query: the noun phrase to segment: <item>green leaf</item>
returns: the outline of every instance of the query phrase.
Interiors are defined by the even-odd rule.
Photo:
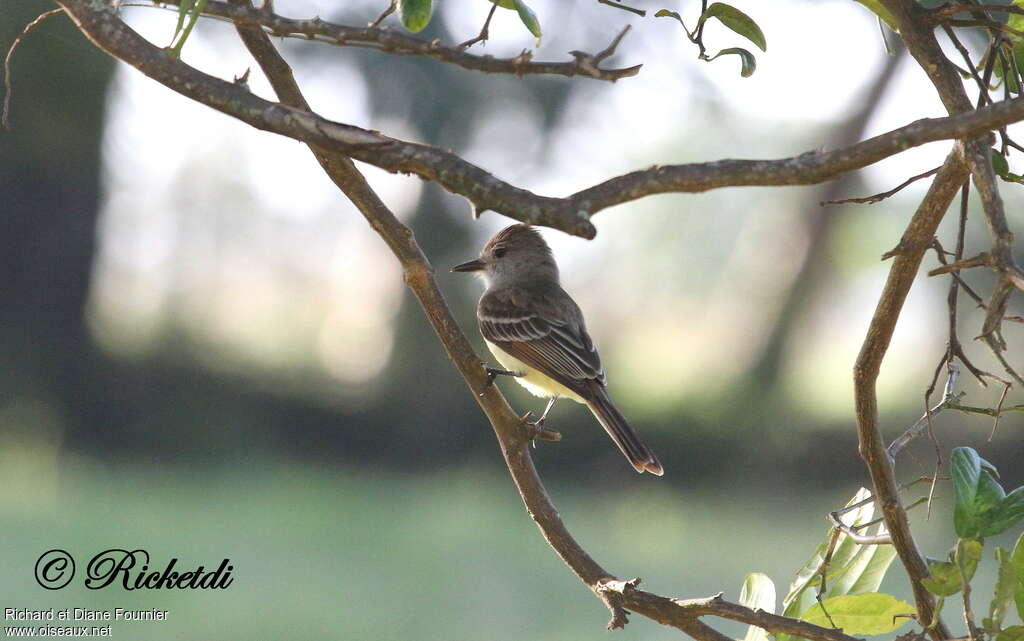
[[[687,28],[681,17],[677,12],[664,9],[661,9],[654,14],[654,17],[669,17],[673,18],[677,20],[689,37],[692,33]]]
[[[983,468],[980,475],[974,501],[975,505],[975,512],[982,517],[998,509],[1006,494],[1000,483],[994,478],[988,470]]]
[[[905,624],[910,618],[898,616],[915,613],[913,606],[888,594],[876,593],[863,594],[832,597],[812,606],[801,616],[802,620],[827,628],[834,627],[829,618],[848,635],[873,635],[890,633]]]
[[[1016,625],[1007,628],[998,634],[995,641],[1024,641],[1024,626]]]
[[[1013,565],[1018,581],[1014,593],[1014,599],[1018,615],[1020,618],[1024,619],[1024,533],[1018,538],[1011,556],[1011,564]]]
[[[823,543],[817,546],[813,555],[797,573],[790,585],[789,591],[783,601],[783,615],[792,618],[798,617],[803,610],[803,598],[805,591],[809,588],[820,584],[820,576],[815,574],[823,561],[827,545]]]
[[[1005,176],[1009,171],[1008,163],[1004,155],[996,149],[992,148],[991,151],[991,157],[993,168],[996,174],[1001,177]]]
[[[432,17],[433,5],[432,0],[398,0],[398,11],[401,22],[405,28],[411,32],[416,33],[423,30],[429,23]]]
[[[783,601],[783,615],[793,618],[798,617],[806,608],[806,598],[807,590],[820,585],[821,577],[817,573],[823,562],[827,547],[827,541],[817,546],[811,557],[797,573]],[[872,552],[868,549],[880,546],[861,546],[856,544],[844,533],[840,533],[836,543],[826,575],[827,584],[831,585],[828,596],[840,596],[835,591],[840,579],[864,557]],[[856,494],[846,503],[845,508],[863,502],[858,508],[847,511],[839,518],[850,527],[866,524],[873,519],[875,506],[874,502],[869,500],[871,493],[867,488],[860,488]]]
[[[929,571],[929,577],[922,579],[921,584],[930,592],[938,596],[951,596],[961,591],[962,583],[960,570],[953,562],[927,558],[927,564]]]
[[[972,579],[982,556],[983,548],[983,544],[980,540],[968,539],[960,539],[957,544],[954,554],[954,560],[960,571],[961,577],[965,583],[969,583]]]
[[[1014,601],[1017,611],[1019,617],[1024,618],[1024,593],[1024,580],[1019,580],[1014,592]],[[1019,573],[1017,577],[1020,577]]]
[[[188,2],[191,9],[189,13],[189,21],[182,31],[180,27],[182,23],[182,14],[179,8],[179,13],[178,28],[176,28],[175,36],[177,37],[180,30],[180,36],[177,42],[170,49],[172,55],[180,58],[181,51],[190,34],[202,13],[206,9],[207,0],[195,0],[195,2]]]
[[[877,0],[855,0],[873,12],[893,30],[899,32],[894,18],[890,12]]]
[[[774,583],[768,576],[762,573],[751,573],[746,576],[740,592],[739,603],[749,608],[775,614],[776,591]],[[743,641],[767,641],[768,635],[766,631],[758,627],[751,625],[748,629]]]
[[[954,514],[954,527],[957,534],[960,538],[973,538],[978,536],[977,511],[975,504],[979,481],[982,475],[980,458],[972,448],[966,447],[957,447],[952,452],[950,465],[954,488],[955,499]]]
[[[1004,549],[1000,547],[995,549],[995,558],[999,565],[994,595],[991,602],[989,616],[985,621],[985,628],[992,632],[1000,630],[1007,614],[1014,596],[1014,591],[1018,583],[1018,577],[1011,559],[1011,555]]]
[[[708,60],[713,60],[723,55],[739,55],[742,61],[741,74],[742,77],[748,77],[752,75],[756,69],[756,61],[753,55],[748,51],[744,49],[735,47],[722,50]]]
[[[196,0],[182,0],[178,8],[178,18],[173,36],[171,42],[173,43],[181,32],[184,26],[185,20],[194,4]]]
[[[719,2],[713,2],[699,18],[698,26],[711,18],[716,18],[725,26],[754,43],[761,51],[766,51],[766,43],[764,35],[757,23],[746,14],[730,5]]]
[[[896,556],[895,548],[890,545],[858,546],[858,553],[850,563],[848,571],[837,580],[832,582],[829,588],[829,596],[839,596],[845,594],[856,594],[877,591],[889,567]],[[879,524],[876,534],[884,534],[886,530],[883,524]]]
[[[996,471],[994,466],[979,457],[973,449],[966,447],[957,447],[950,458],[955,493],[954,526],[957,533],[961,538],[982,538],[998,535],[1024,519],[1024,486],[1007,495],[1001,485],[993,476]],[[994,158],[994,169],[999,162]]]
[[[492,4],[497,4],[498,6],[506,9],[515,10],[516,8],[514,0],[491,0]]]
[[[521,0],[514,0],[515,7],[519,15],[521,21],[538,40],[538,45],[542,34],[540,23],[535,13]]]
[[[1020,487],[1009,494],[1004,496],[998,505],[993,509],[984,513],[981,520],[980,533],[981,537],[995,536],[1013,527],[1024,518],[1024,487]]]

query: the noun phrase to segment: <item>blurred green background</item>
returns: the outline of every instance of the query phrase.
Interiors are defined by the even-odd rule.
[[[672,631],[634,617],[626,631],[605,634],[606,612],[544,544],[504,472],[491,429],[438,345],[385,247],[297,144],[254,131],[187,102],[100,53],[60,16],[31,35],[13,58],[13,131],[0,134],[0,284],[0,516],[0,607],[156,607],[170,611],[169,622],[114,625],[114,638],[587,639],[606,634],[628,639],[676,638]],[[667,467],[664,479],[635,475],[583,408],[559,402],[550,419],[565,439],[535,449],[536,462],[569,528],[606,568],[670,596],[736,595],[747,571],[766,571],[782,590],[825,533],[824,517],[868,481],[856,451],[850,371],[887,268],[877,258],[896,243],[924,185],[876,205],[821,208],[818,201],[879,192],[939,163],[949,145],[939,143],[900,156],[830,186],[784,189],[739,189],[646,199],[597,215],[598,238],[590,242],[546,232],[605,359],[613,394]],[[732,157],[781,157],[872,135],[943,110],[917,67],[885,56],[872,16],[850,0],[749,6],[770,42],[752,79],[723,61],[701,64],[672,21],[638,18],[593,2],[533,2],[546,33],[535,59],[563,59],[570,49],[600,50],[625,23],[635,25],[613,64],[646,64],[640,76],[610,85],[582,79],[490,77],[428,61],[304,43],[280,43],[315,109],[328,117],[452,149],[506,179],[542,194],[562,195],[639,166]],[[472,313],[480,285],[446,269],[475,255],[486,238],[510,221],[491,213],[473,222],[467,203],[419,180],[364,168],[386,202],[413,227],[461,324],[480,348]],[[158,561],[176,557],[186,566],[233,560],[236,581],[227,591],[167,593],[39,589],[32,577],[36,558],[55,546],[84,559],[106,548],[145,548]],[[882,425],[890,439],[917,420],[931,373],[944,349],[946,280],[921,279],[911,297],[880,381]],[[990,442],[990,420],[944,413],[934,421],[942,450],[968,443],[1000,468],[1007,488],[1024,484],[1023,415],[1007,415]],[[184,48],[184,60],[227,79],[253,66],[228,25],[204,21]],[[374,19],[382,2],[277,1],[279,13],[359,24]],[[424,36],[459,42],[477,33],[489,3],[446,2]],[[941,486],[931,520],[915,519],[924,551],[942,557],[951,543],[948,489]],[[511,13],[499,10],[485,54],[513,55],[534,42]],[[154,8],[124,7],[125,18],[159,45],[170,41],[175,14]],[[0,23],[0,44],[7,45],[48,2],[15,0]],[[905,481],[933,471],[932,446],[920,441],[903,454],[897,471]],[[973,405],[993,405],[1000,390],[983,390],[964,376],[961,385]],[[982,317],[963,299],[960,335],[968,344]],[[1022,326],[1008,324],[1009,357],[1021,367]],[[501,381],[517,409],[542,409],[538,400]],[[1017,189],[1005,187],[1012,226],[1024,225]],[[973,217],[967,252],[986,247],[986,231]],[[999,372],[991,357],[971,343],[978,365]],[[708,33],[720,47],[736,44],[725,29]],[[982,295],[990,288],[986,273],[967,275]],[[270,96],[265,80],[253,70],[252,91]],[[951,219],[939,232],[947,248],[953,244]],[[905,595],[898,571],[886,587]]]

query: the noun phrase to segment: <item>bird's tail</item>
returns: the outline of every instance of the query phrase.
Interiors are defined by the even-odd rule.
[[[654,454],[641,440],[639,436],[630,426],[623,415],[616,407],[609,397],[603,385],[595,384],[592,388],[593,392],[587,402],[589,408],[637,472],[642,473],[646,471],[658,476],[663,476],[663,468]]]

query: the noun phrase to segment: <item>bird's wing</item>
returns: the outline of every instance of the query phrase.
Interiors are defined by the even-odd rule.
[[[585,328],[581,312],[573,300],[558,285],[550,287],[531,288],[511,287],[488,292],[481,298],[477,311],[480,329],[484,338],[516,358],[574,391],[587,389],[589,381],[596,381],[603,385],[605,378],[599,356]]]

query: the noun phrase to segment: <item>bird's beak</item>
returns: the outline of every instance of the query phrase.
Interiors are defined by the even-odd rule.
[[[451,268],[451,272],[472,272],[484,270],[485,266],[484,262],[479,259],[474,259],[455,266]]]

